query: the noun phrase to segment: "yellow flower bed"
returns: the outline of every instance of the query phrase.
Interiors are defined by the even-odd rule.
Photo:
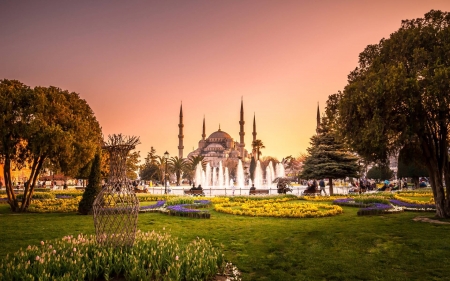
[[[331,202],[337,199],[340,199],[350,197],[346,195],[346,196],[341,195],[339,196],[305,196],[299,197],[299,199],[308,201],[323,202]]]
[[[402,197],[403,196],[399,196],[399,194],[395,194],[394,197],[394,199],[399,200],[403,202],[409,203],[412,204],[419,204],[423,205],[428,204],[435,204],[433,196],[428,202],[424,201],[414,200]],[[420,197],[424,197],[426,196],[422,196]]]
[[[248,200],[244,202],[232,202],[217,204],[215,204],[214,209],[219,212],[237,215],[239,215],[269,217],[300,218],[311,218],[331,216],[339,214],[343,212],[342,207],[335,205],[303,203],[287,203],[285,199],[278,200],[262,200],[256,201],[252,200]]]
[[[29,206],[28,211],[30,212],[41,213],[64,212],[77,212],[78,208],[78,205],[81,200],[82,196],[78,196],[78,197],[70,199],[58,199],[36,200],[32,200],[32,204]]]
[[[210,200],[213,204],[226,203],[227,203],[231,200],[227,197],[211,197],[213,198],[208,198],[208,200]]]
[[[433,199],[433,193],[431,192],[417,192],[419,193],[413,192],[401,192],[397,193],[398,196],[413,197],[432,197]]]

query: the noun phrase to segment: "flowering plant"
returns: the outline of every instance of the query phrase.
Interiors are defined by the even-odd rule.
[[[325,204],[295,203],[287,203],[287,198],[276,200],[248,200],[244,202],[233,202],[218,204],[215,205],[214,209],[219,212],[237,215],[257,216],[276,217],[307,218],[316,217],[320,217],[336,215],[342,213],[342,208],[338,206]]]
[[[68,236],[61,239],[48,241],[41,241],[40,245],[30,246],[25,250],[21,249],[13,255],[7,255],[0,263],[0,280],[6,280],[98,280],[102,278],[109,280],[114,276],[128,280],[209,280],[218,273],[224,273],[226,265],[223,254],[212,246],[210,242],[203,239],[197,239],[187,244],[179,244],[178,240],[165,233],[149,232],[143,233],[138,231],[133,247],[107,247],[97,244],[94,235],[86,236],[81,234],[76,237]]]

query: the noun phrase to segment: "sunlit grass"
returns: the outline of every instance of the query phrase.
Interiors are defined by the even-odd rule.
[[[450,238],[450,225],[441,225],[412,221],[414,217],[420,216],[433,217],[433,213],[404,212],[390,215],[370,216],[356,216],[358,208],[343,207],[344,213],[332,217],[304,219],[238,216],[219,213],[210,208],[211,219],[195,219],[169,216],[157,213],[145,213],[139,214],[138,228],[144,231],[165,231],[187,243],[199,237],[211,241],[214,247],[222,249],[226,260],[232,261],[243,273],[243,280],[429,280],[443,280],[450,275],[450,268],[445,266],[450,260],[449,254],[450,246],[446,241]],[[67,235],[94,234],[93,217],[71,214],[10,214],[7,205],[0,204],[0,247],[0,257],[43,240],[60,238]],[[155,204],[155,200],[144,204]]]

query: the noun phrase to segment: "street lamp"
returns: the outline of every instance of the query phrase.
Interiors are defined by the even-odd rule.
[[[165,194],[167,194],[167,178],[166,180],[167,174],[167,162],[169,158],[169,153],[167,151],[164,153],[164,157],[166,161],[165,170],[164,180]]]

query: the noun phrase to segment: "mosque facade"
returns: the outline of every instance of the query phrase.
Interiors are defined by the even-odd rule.
[[[245,137],[244,124],[245,124],[244,117],[244,112],[243,101],[241,101],[240,119],[239,123],[240,127],[239,137],[240,136],[239,141],[235,140],[226,132],[221,130],[220,125],[218,130],[210,134],[209,137],[206,137],[205,124],[205,117],[203,121],[202,139],[198,141],[198,148],[194,150],[187,155],[187,159],[193,156],[203,156],[205,161],[209,162],[212,167],[216,167],[219,166],[220,161],[233,160],[237,162],[240,158],[244,164],[249,161],[252,155],[245,148],[244,135]],[[184,148],[183,141],[184,136],[183,131],[184,126],[183,121],[182,105],[180,108],[179,125],[178,123],[179,131],[178,137],[179,139],[179,144],[178,148],[179,152],[179,158],[183,158],[183,152]],[[253,125],[253,142],[256,138],[256,121],[254,116]]]

